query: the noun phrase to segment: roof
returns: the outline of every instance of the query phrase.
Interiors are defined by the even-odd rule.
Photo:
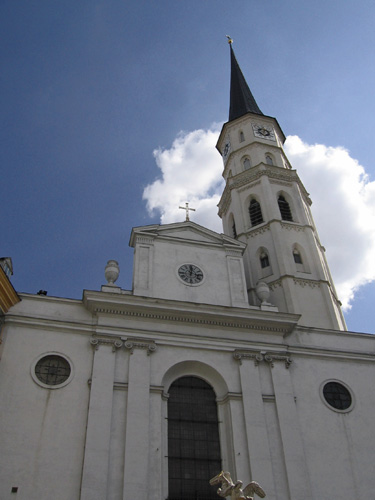
[[[230,43],[231,65],[231,74],[230,97],[230,101],[229,122],[250,112],[253,113],[263,115],[254,98],[244,77],[237,61],[231,44]]]

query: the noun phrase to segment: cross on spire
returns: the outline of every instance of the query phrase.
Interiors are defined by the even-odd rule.
[[[189,211],[196,211],[196,209],[192,208],[189,207],[189,203],[187,202],[186,202],[184,207],[179,206],[179,209],[184,209],[186,212],[186,217],[185,221],[189,221],[190,220],[189,215]]]

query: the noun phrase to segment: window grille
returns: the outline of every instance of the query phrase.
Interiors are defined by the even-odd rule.
[[[294,250],[293,253],[294,260],[296,264],[303,264],[301,254],[296,250]]]
[[[71,367],[67,360],[60,356],[56,355],[47,355],[38,361],[35,367],[35,374],[38,379],[44,384],[52,386],[61,384],[66,381],[69,377],[71,372]]]
[[[209,480],[221,471],[221,459],[218,424],[216,397],[212,388],[202,379],[188,376],[180,378],[172,384],[169,390],[168,409],[168,457],[169,491],[168,500],[217,500],[216,487],[210,486]]]
[[[263,223],[263,218],[260,204],[257,200],[253,199],[252,199],[250,203],[249,210],[250,218],[252,226],[255,226],[260,224]]]
[[[278,203],[282,220],[291,221],[293,221],[293,219],[289,204],[285,199],[284,196],[280,195],[278,199]]]
[[[325,399],[329,405],[336,409],[343,410],[349,409],[352,403],[352,399],[351,395],[349,391],[346,387],[341,384],[337,382],[328,382],[323,389],[323,394]]]
[[[233,238],[235,238],[236,240],[237,236],[237,232],[235,223],[233,220],[232,230]]]
[[[262,270],[263,269],[270,266],[269,259],[268,255],[264,252],[260,255],[260,260]]]

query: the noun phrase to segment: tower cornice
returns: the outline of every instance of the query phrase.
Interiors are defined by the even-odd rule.
[[[248,170],[246,170],[228,179],[221,198],[218,204],[219,209],[218,213],[220,217],[227,212],[231,198],[231,191],[249,185],[249,183],[258,181],[263,176],[267,176],[268,178],[291,183],[296,182],[299,186],[305,198],[309,205],[312,203],[308,193],[295,170],[274,166],[269,166],[261,162],[260,164]]]
[[[236,119],[224,123],[221,130],[216,146],[217,150],[222,154],[223,145],[225,141],[226,136],[229,130],[230,129],[240,127],[251,119],[255,121],[261,121],[271,123],[275,126],[277,132],[283,145],[286,139],[286,138],[284,133],[276,118],[271,116],[265,115],[260,115],[253,113],[249,112]]]

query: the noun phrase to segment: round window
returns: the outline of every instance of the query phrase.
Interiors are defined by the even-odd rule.
[[[51,354],[42,357],[35,363],[34,372],[36,378],[43,386],[54,387],[61,386],[67,382],[71,375],[71,366],[67,359],[61,356],[55,354]]]
[[[328,405],[336,410],[342,411],[346,411],[351,409],[353,403],[353,399],[351,394],[348,388],[341,383],[335,381],[331,381],[324,384],[323,389],[323,396],[325,401]]]

